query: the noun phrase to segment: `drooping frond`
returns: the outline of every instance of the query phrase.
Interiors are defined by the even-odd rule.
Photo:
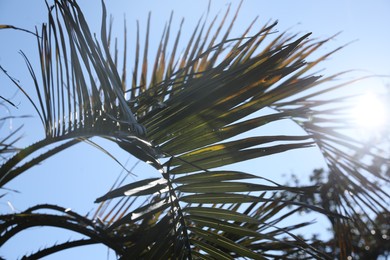
[[[2,245],[15,235],[22,231],[32,227],[43,226],[47,226],[56,227],[79,233],[89,238],[86,240],[72,241],[43,250],[34,254],[34,258],[30,255],[31,259],[35,259],[72,247],[98,243],[104,244],[111,248],[115,248],[118,252],[122,251],[120,245],[122,244],[116,242],[115,235],[104,232],[98,223],[93,222],[89,219],[62,207],[47,204],[45,205],[38,205],[28,209],[20,213],[0,216],[0,235],[1,233],[0,245]],[[47,213],[48,210],[56,212],[55,214]]]

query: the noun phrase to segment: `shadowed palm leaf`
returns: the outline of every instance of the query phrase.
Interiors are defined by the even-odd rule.
[[[243,257],[257,259],[294,257],[298,251],[303,258],[331,258],[309,242],[293,233],[296,229],[312,224],[308,222],[285,226],[281,222],[302,209],[314,210],[344,223],[354,210],[344,191],[356,192],[355,203],[370,205],[368,211],[385,208],[388,196],[376,182],[362,181],[363,173],[388,182],[386,177],[352,154],[365,145],[336,129],[348,127],[339,107],[344,98],[324,99],[323,95],[345,86],[323,87],[323,84],[340,75],[325,77],[311,75],[309,71],[333,52],[309,62],[304,61],[327,41],[315,42],[309,39],[309,34],[301,36],[283,34],[271,35],[277,23],[266,25],[251,37],[230,38],[230,32],[237,13],[223,34],[222,29],[227,20],[228,11],[217,29],[213,29],[216,19],[208,26],[205,21],[200,20],[183,53],[177,58],[177,50],[182,28],[177,32],[170,52],[171,19],[165,29],[158,48],[152,72],[148,71],[149,21],[147,27],[144,55],[140,57],[139,30],[137,36],[133,73],[131,86],[126,85],[126,43],[122,77],[119,73],[117,57],[110,54],[110,29],[106,25],[106,11],[104,5],[100,40],[92,35],[78,5],[73,1],[63,0],[49,8],[49,23],[43,26],[38,41],[43,81],[39,85],[32,66],[24,55],[35,84],[38,100],[33,102],[45,129],[46,138],[20,151],[5,161],[0,170],[0,182],[2,186],[31,167],[74,144],[98,135],[114,142],[123,149],[139,159],[152,165],[161,172],[161,177],[144,179],[116,187],[95,201],[102,204],[92,220],[56,206],[44,205],[20,213],[1,216],[1,245],[20,231],[33,226],[52,225],[76,231],[89,238],[85,240],[72,241],[39,251],[30,257],[34,259],[65,249],[86,244],[102,243],[115,250],[121,259],[137,258],[154,259],[180,258],[227,259]],[[300,194],[310,195],[321,192],[317,186],[303,187],[291,187],[280,185],[258,174],[226,170],[226,165],[316,145],[321,151],[337,184],[338,203],[334,209],[299,201]],[[295,121],[304,131],[305,135],[278,135],[242,137],[244,133],[284,119]],[[54,143],[54,148],[27,162],[22,159]],[[367,156],[380,161],[387,161],[377,153],[368,150]],[[47,209],[56,210],[53,214],[38,212]],[[252,115],[259,110],[264,111],[263,115]],[[243,36],[251,30],[252,24],[244,31]]]

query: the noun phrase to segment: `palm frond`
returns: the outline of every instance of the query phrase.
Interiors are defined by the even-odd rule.
[[[375,150],[364,151],[364,157],[353,153],[365,147],[362,142],[349,136],[341,102],[345,101],[347,97],[324,98],[325,94],[345,87],[349,82],[330,87],[325,85],[342,74],[321,77],[310,73],[318,64],[340,48],[317,58],[310,57],[329,40],[317,41],[309,39],[310,34],[300,35],[274,34],[276,23],[266,24],[251,36],[245,36],[254,30],[254,21],[247,27],[241,37],[234,38],[230,36],[238,11],[228,23],[229,8],[216,27],[217,16],[207,26],[207,19],[198,22],[182,54],[178,57],[178,49],[182,28],[180,24],[170,51],[172,15],[159,41],[154,61],[150,62],[149,36],[151,23],[148,16],[144,45],[141,50],[139,24],[134,48],[135,58],[131,85],[126,85],[126,62],[127,44],[125,39],[124,60],[121,77],[119,72],[116,46],[112,57],[111,30],[107,24],[106,8],[103,4],[100,40],[91,33],[82,11],[75,1],[57,0],[52,8],[48,6],[49,22],[43,25],[37,41],[41,64],[42,84],[40,84],[32,66],[23,53],[35,86],[37,102],[24,91],[40,116],[46,133],[46,138],[22,150],[0,167],[0,185],[5,184],[31,167],[76,143],[97,136],[105,138],[117,144],[125,151],[157,169],[161,176],[128,183],[120,182],[96,200],[100,205],[93,220],[68,212],[64,215],[53,215],[35,212],[40,209],[65,210],[51,206],[38,206],[20,214],[2,215],[2,243],[24,228],[39,225],[53,225],[80,232],[91,239],[52,247],[41,254],[94,241],[104,244],[113,249],[124,259],[131,257],[151,259],[190,259],[195,258],[216,259],[249,258],[253,259],[288,258],[301,254],[302,258],[328,259],[327,253],[318,249],[314,243],[297,235],[295,231],[312,223],[304,221],[284,227],[282,222],[302,210],[311,210],[326,215],[347,230],[356,205],[376,213],[386,210],[389,196],[375,181],[389,182],[388,176],[378,172],[368,161],[387,163],[387,159]],[[316,146],[320,149],[331,172],[329,185],[333,185],[335,207],[299,201],[302,196],[315,197],[328,193],[327,186],[291,187],[279,184],[257,172],[248,173],[226,170],[230,164]],[[246,137],[249,131],[262,129],[270,124],[288,119],[300,126],[303,134],[266,135]],[[29,156],[54,143],[58,146],[28,161],[22,162]],[[342,257],[349,253],[349,245],[344,243]],[[353,192],[354,196],[347,195],[345,191]],[[363,176],[370,173],[370,180]]]
[[[46,205],[38,205],[30,208],[20,213],[5,215],[0,216],[1,221],[0,228],[1,237],[0,244],[2,245],[13,236],[22,231],[31,227],[40,226],[49,226],[61,228],[79,233],[93,240],[86,243],[101,243],[117,250],[122,251],[119,244],[113,238],[113,234],[110,235],[105,232],[102,232],[102,228],[89,219],[59,206],[44,204]],[[40,213],[39,210],[44,212],[48,210],[54,211],[58,214]],[[73,246],[81,245],[77,241]],[[52,247],[53,252],[57,251]],[[71,245],[63,245],[66,247]]]
[[[106,16],[104,5],[101,45],[94,39],[83,16],[77,4],[66,1],[57,1],[53,10],[49,6],[49,25],[43,24],[41,36],[37,37],[38,49],[41,63],[42,85],[41,87],[33,68],[26,56],[22,53],[35,85],[38,102],[34,102],[29,94],[11,77],[3,70],[16,86],[23,91],[34,107],[40,117],[45,129],[46,138],[24,149],[1,166],[1,186],[11,180],[24,170],[42,160],[36,159],[33,164],[29,163],[16,167],[25,158],[31,154],[38,152],[41,148],[69,139],[72,144],[82,139],[87,139],[94,136],[101,136],[117,142],[129,152],[145,161],[153,161],[156,168],[161,168],[155,157],[156,153],[150,143],[138,137],[145,134],[144,127],[140,125],[124,99],[121,80],[109,52],[106,25]],[[39,155],[40,158],[46,158],[52,154]],[[65,149],[64,144],[56,147]]]

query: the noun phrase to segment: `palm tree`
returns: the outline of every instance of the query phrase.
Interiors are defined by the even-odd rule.
[[[354,212],[349,216],[352,220],[346,222],[328,215],[329,220],[331,224],[331,230],[334,236],[327,240],[317,238],[317,234],[313,234],[312,242],[320,250],[327,252],[335,257],[339,256],[344,250],[348,251],[354,259],[386,259],[390,255],[389,240],[390,225],[388,223],[388,218],[389,214],[388,210],[378,209],[373,211],[369,214],[359,211],[358,205],[354,205],[354,201],[349,200],[350,205],[353,205]],[[316,194],[298,194],[298,200],[305,204],[312,204],[321,205],[322,208],[330,211],[334,208],[338,207],[339,199],[340,186],[334,184],[331,172],[327,172],[322,169],[316,169],[310,177],[312,184],[320,187],[320,192]],[[297,184],[301,181],[293,176],[292,181]],[[302,208],[303,213],[308,209]],[[297,252],[297,259],[301,255]],[[364,195],[362,194],[355,194],[358,196]]]
[[[100,40],[92,34],[79,6],[73,0],[56,0],[53,6],[48,6],[49,19],[36,34],[39,50],[41,82],[27,57],[23,55],[36,88],[37,100],[1,67],[2,71],[23,92],[34,107],[45,130],[45,138],[22,149],[14,148],[18,140],[17,131],[1,139],[1,151],[3,163],[0,169],[0,183],[1,187],[38,164],[80,142],[88,142],[110,155],[108,150],[95,144],[91,138],[100,137],[110,141],[141,161],[151,165],[161,173],[159,178],[146,178],[130,182],[123,178],[110,191],[95,200],[101,205],[92,217],[84,216],[56,205],[37,205],[21,212],[0,215],[0,246],[23,230],[37,226],[55,226],[80,233],[87,238],[57,244],[28,255],[25,259],[37,259],[56,252],[77,246],[101,243],[114,250],[120,259],[230,259],[234,258],[263,259],[271,258],[332,259],[332,255],[309,239],[296,235],[296,229],[312,224],[307,222],[284,226],[282,222],[304,209],[320,213],[343,225],[344,229],[336,234],[340,243],[339,257],[344,259],[353,253],[347,236],[356,222],[355,208],[361,207],[361,213],[368,217],[372,212],[387,211],[388,195],[380,185],[390,181],[381,167],[389,160],[381,153],[380,147],[367,147],[365,143],[348,135],[349,119],[342,109],[350,97],[346,96],[326,98],[326,94],[344,87],[351,82],[329,87],[326,83],[342,74],[321,77],[311,73],[314,67],[338,49],[316,59],[310,56],[329,40],[313,41],[307,35],[273,34],[276,23],[266,24],[252,36],[245,36],[255,24],[251,23],[239,38],[231,38],[230,33],[235,17],[230,23],[225,16],[215,30],[216,18],[209,25],[200,19],[183,53],[177,53],[181,29],[174,36],[172,50],[167,50],[172,34],[171,19],[165,28],[152,68],[148,60],[149,22],[142,56],[138,30],[135,45],[135,58],[131,82],[127,84],[126,59],[121,70],[115,48],[111,43],[111,28],[106,21],[107,16],[104,4]],[[331,207],[313,200],[302,201],[302,196],[319,196],[325,188],[316,186],[292,186],[282,185],[257,172],[250,173],[228,170],[232,164],[284,152],[315,146],[321,151],[330,170],[329,183],[334,184]],[[246,136],[241,134],[287,118],[300,126],[305,135]],[[3,105],[12,106],[12,101],[3,99]],[[253,114],[261,109],[267,113],[261,115]],[[20,29],[12,26],[0,26],[6,28]],[[124,60],[127,53],[125,41]],[[356,156],[355,151],[365,151]]]

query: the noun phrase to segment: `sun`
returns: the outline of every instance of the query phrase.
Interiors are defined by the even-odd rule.
[[[354,120],[358,127],[366,130],[373,131],[379,130],[385,126],[387,122],[388,114],[387,109],[386,111],[386,106],[379,96],[372,93],[366,93],[359,98],[356,105],[353,110],[353,114]]]

